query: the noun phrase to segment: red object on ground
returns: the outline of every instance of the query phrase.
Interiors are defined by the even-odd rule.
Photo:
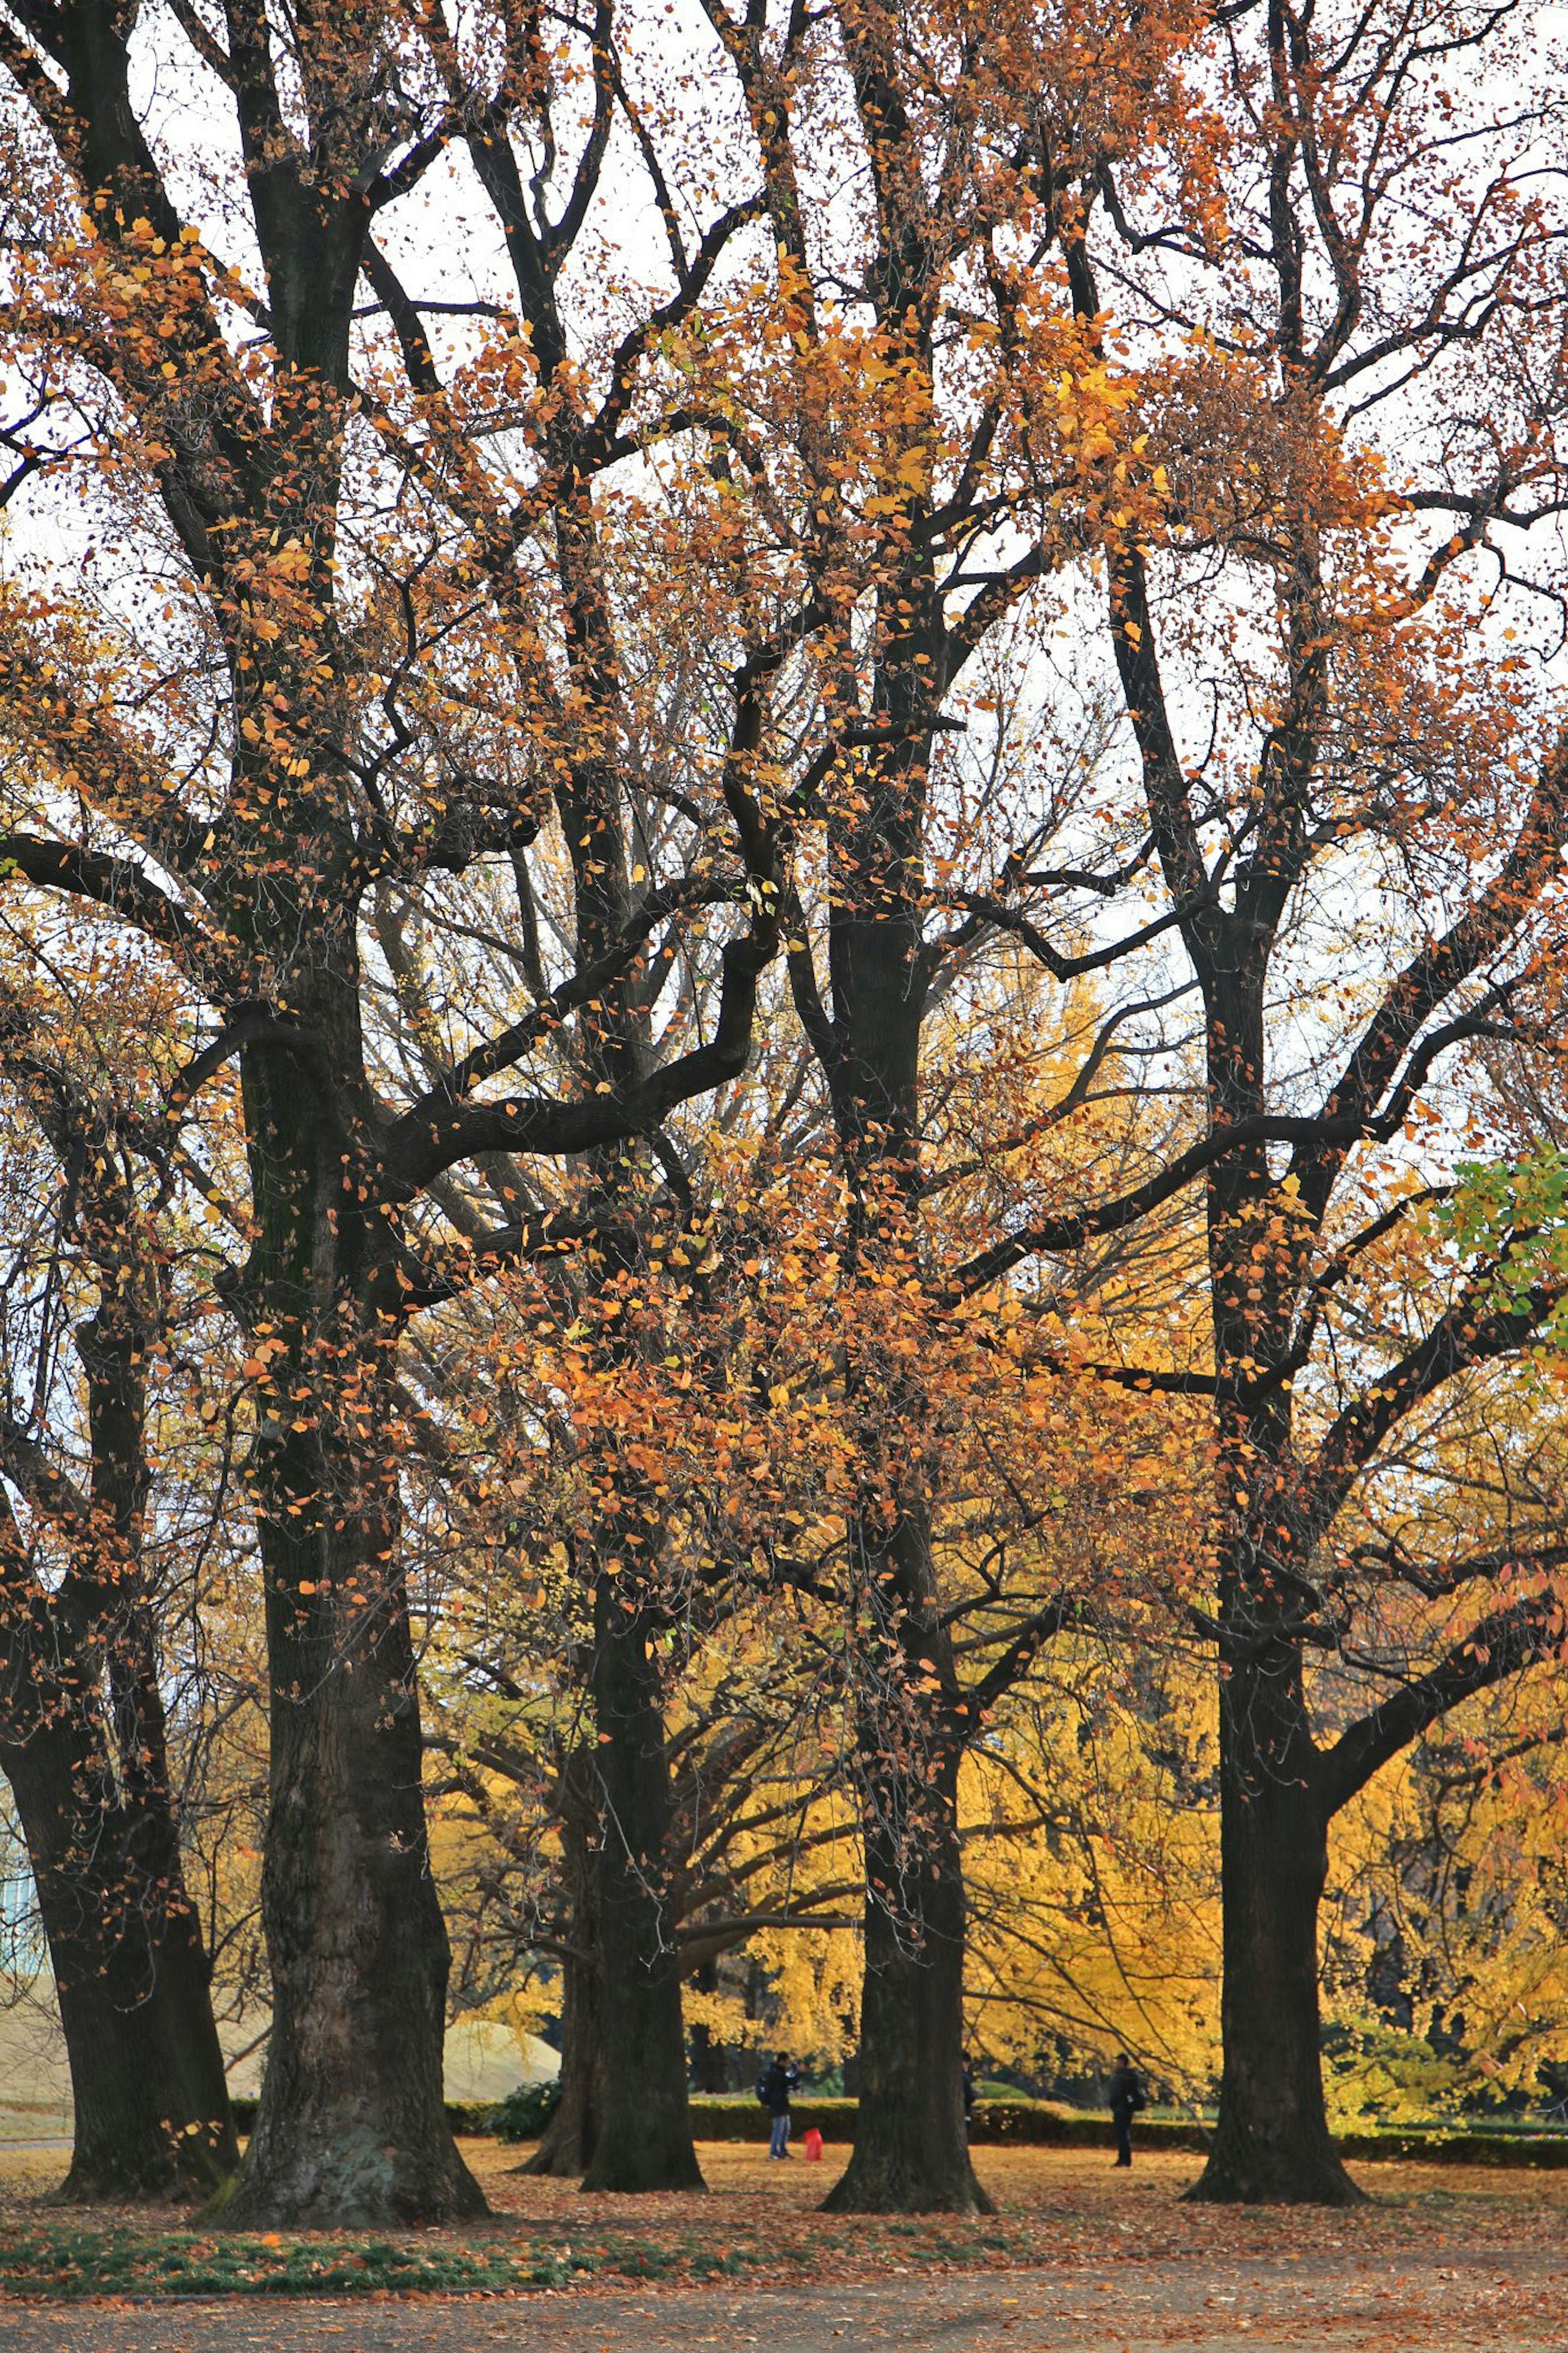
[[[820,2130],[815,2126],[807,2129],[803,2139],[803,2150],[805,2158],[809,2161],[820,2161],[823,2152],[823,2138]]]

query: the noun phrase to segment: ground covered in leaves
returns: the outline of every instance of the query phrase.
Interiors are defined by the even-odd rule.
[[[574,2186],[520,2178],[515,2151],[475,2142],[466,2150],[497,2212],[489,2225],[394,2240],[384,2233],[234,2235],[198,2229],[175,2211],[54,2210],[40,2201],[65,2162],[60,2150],[0,2156],[0,2340],[18,2353],[77,2343],[91,2353],[206,2353],[207,2347],[284,2345],[293,2353],[395,2353],[405,2346],[451,2353],[517,2339],[519,2292],[544,2297],[551,2346],[567,2353],[764,2342],[787,2353],[832,2353],[857,2343],[985,2348],[1301,2347],[1351,2348],[1568,2347],[1568,2175],[1388,2165],[1359,2169],[1373,2202],[1347,2212],[1194,2208],[1177,2202],[1198,2161],[1163,2154],[1120,2176],[1103,2156],[1047,2149],[981,2149],[976,2163],[1001,2211],[975,2221],[831,2218],[815,2212],[836,2163],[771,2165],[760,2149],[710,2143],[702,2151],[709,2197],[584,2200]],[[60,2298],[78,2306],[68,2338]],[[512,2318],[498,2336],[497,2295]]]

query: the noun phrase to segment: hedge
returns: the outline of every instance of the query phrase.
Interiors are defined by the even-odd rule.
[[[1451,2130],[1441,2127],[1348,2131],[1337,2137],[1342,2156],[1362,2161],[1396,2161],[1545,2169],[1568,2168],[1568,2132]],[[971,2136],[972,2143],[1102,2148],[1110,2146],[1110,2118],[1096,2112],[1064,2113],[1051,2104],[1010,2100],[976,2103]],[[753,2096],[699,2094],[691,2102],[695,2137],[700,2141],[765,2141],[768,2117]],[[853,2136],[857,2103],[849,2098],[805,2098],[792,2103],[795,2137],[816,2126],[827,2143],[847,2146]],[[1204,2153],[1208,2148],[1211,2127],[1202,2121],[1145,2116],[1136,2126],[1139,2147]],[[453,2133],[465,2137],[486,2137],[493,2131],[496,2104],[447,2104]],[[253,2129],[257,2103],[241,2099],[233,2102],[237,2128],[244,2135]]]
[[[465,2137],[489,2137],[493,2133],[495,2115],[500,2103],[461,2103],[447,2102],[446,2112],[449,2126],[455,2135]],[[230,2101],[237,2130],[241,2137],[247,2137],[254,2129],[258,2103],[255,2098],[239,2097]]]
[[[1049,2105],[1014,2098],[1004,2102],[976,2102],[970,2137],[973,2144],[1034,2144],[1064,2147],[1110,2147],[1111,2127],[1108,2117],[1090,2112],[1067,2114]],[[768,2116],[754,2097],[695,2095],[690,2103],[698,2139],[735,2141],[766,2137]],[[792,2103],[793,2129],[796,2139],[815,2125],[828,2143],[847,2144],[853,2137],[857,2104],[852,2098],[796,2098]],[[1140,2139],[1144,2145],[1204,2149],[1208,2142],[1203,2125],[1168,2119],[1140,2122]]]
[[[1342,2155],[1356,2159],[1568,2168],[1568,2133],[1493,2133],[1432,2128],[1345,2132],[1337,2137]],[[1019,2100],[976,2102],[970,2138],[974,2145],[1033,2145],[1063,2147],[1107,2148],[1112,2144],[1110,2116],[1095,2111],[1066,2112],[1054,2104]],[[767,2116],[753,2097],[695,2095],[691,2103],[696,2137],[708,2140],[763,2139],[767,2130]],[[856,2102],[847,2098],[795,2099],[791,2105],[796,2138],[815,2125],[826,2142],[847,2145],[853,2137]],[[1200,2119],[1142,2116],[1135,2127],[1140,2147],[1207,2153],[1213,2126]]]

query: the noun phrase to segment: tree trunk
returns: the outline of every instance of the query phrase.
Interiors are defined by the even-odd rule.
[[[731,2067],[729,2047],[715,2036],[708,2024],[695,2021],[690,2030],[690,2076],[696,2091],[710,2095],[721,2095],[730,2088]],[[703,1962],[692,1975],[693,1988],[708,1994],[718,1991],[718,1965],[711,1960]]]
[[[239,2157],[210,1997],[210,1973],[196,1916],[184,1891],[174,1822],[113,1799],[108,1755],[78,1714],[62,1711],[4,1755],[27,1848],[53,1968],[72,2085],[76,2137],[71,2165],[57,2196],[67,2201],[207,2194],[237,2165]]]
[[[301,1677],[300,1698],[274,1703],[270,1806],[262,1902],[272,1971],[273,2021],[258,2119],[241,2179],[221,2219],[234,2226],[349,2227],[454,2219],[484,2211],[484,2200],[456,2149],[443,2107],[442,2058],[447,1945],[429,1873],[419,1791],[417,1714],[401,1613],[379,1646],[347,1668],[326,1663],[313,1687]]]
[[[992,2212],[994,2205],[973,2174],[965,2135],[962,2083],[965,1898],[956,1822],[957,1757],[944,1756],[932,1761],[909,1821],[910,1790],[882,1783],[868,1793],[863,1828],[866,1859],[865,1963],[855,2139],[849,2165],[824,2203],[824,2211],[838,2212]]]
[[[586,2172],[599,2137],[604,2103],[604,2059],[598,2022],[599,1977],[595,1964],[572,1958],[563,1963],[560,2098],[535,2151],[516,2171],[524,2175],[578,2179]]]
[[[357,1205],[352,1158],[321,1105],[310,1112],[312,1073],[274,1049],[247,1059],[245,1093],[253,1191],[260,1223],[258,1329],[279,1345],[258,1382],[258,1429],[251,1468],[267,1593],[270,1707],[270,1792],[261,1897],[273,1984],[273,2020],[257,2123],[238,2182],[221,2216],[226,2224],[324,2228],[443,2221],[485,2211],[484,2199],[456,2148],[443,2105],[443,2044],[449,1950],[429,1866],[422,1784],[423,1744],[406,1594],[399,1572],[400,1527],[394,1410],[382,1375],[395,1345],[395,1317],[375,1312],[374,1236]]]
[[[629,1567],[619,1577],[598,1575],[595,1591],[595,1635],[592,1677],[600,1799],[596,1885],[603,2063],[600,2128],[583,2185],[584,2190],[647,2191],[704,2188],[691,2134],[678,1948],[668,1892],[672,1811],[661,1680],[650,1642],[650,1615],[637,1599]]]
[[[570,1943],[562,1963],[562,2045],[559,2102],[532,2156],[515,2170],[522,2174],[576,2179],[585,2173],[598,2137],[603,2109],[603,2044],[600,2020],[600,1964],[595,1905],[594,1863],[585,1824],[579,1817],[573,1796],[587,1752],[579,1750],[569,1759],[563,1777],[567,1793],[562,1817],[562,1845],[567,1889],[567,1937]]]
[[[110,1187],[105,1215],[91,1219],[101,1301],[75,1335],[86,1382],[91,1455],[90,1508],[73,1525],[70,1571],[49,1594],[32,1577],[8,1504],[0,1504],[0,1758],[14,1791],[52,1963],[73,2091],[75,2137],[72,2164],[58,2195],[65,2200],[210,2193],[239,2161],[200,1926],[186,1890],[170,1778],[157,1646],[142,1577],[141,1527],[148,1484],[144,1436],[149,1331],[137,1299],[126,1205]],[[64,1159],[71,1133],[45,1122]]]
[[[443,2105],[443,2048],[448,1947],[429,1868],[421,1784],[422,1742],[405,1597],[386,1584],[374,1549],[341,1551],[273,1525],[266,1531],[271,1674],[270,1801],[263,1874],[263,1911],[272,1976],[274,2015],[257,2123],[240,2179],[222,2218],[227,2224],[331,2228],[442,2221],[484,2212],[484,2199],[456,2149]],[[375,1604],[362,1611],[350,1596],[380,1588]],[[289,1596],[314,1582],[319,1591],[291,1607]]]
[[[1187,2195],[1203,2201],[1353,2203],[1363,2196],[1346,2173],[1328,2130],[1321,2078],[1317,1921],[1327,1866],[1327,1825],[1321,1803],[1314,1791],[1296,1672],[1237,1665],[1221,1684],[1223,1938],[1222,2025],[1224,2058],[1216,2134],[1203,2175]]]

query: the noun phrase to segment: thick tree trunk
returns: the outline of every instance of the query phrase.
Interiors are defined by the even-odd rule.
[[[484,2211],[484,2199],[456,2149],[443,2105],[443,2049],[448,1947],[429,1868],[421,1782],[422,1741],[405,1598],[380,1563],[381,1546],[342,1550],[272,1525],[265,1531],[272,1682],[269,1812],[263,1873],[263,1913],[272,1972],[273,2020],[258,2118],[242,2174],[222,2218],[229,2224],[342,2227],[448,2220]]]
[[[1272,1678],[1264,1668],[1237,1667],[1221,1685],[1223,1936],[1223,2072],[1215,2137],[1203,2175],[1187,2196],[1204,2201],[1353,2203],[1363,2196],[1345,2171],[1328,2130],[1321,2078],[1317,1923],[1327,1865],[1327,1829],[1323,1808],[1312,1787],[1310,1755],[1300,1704],[1299,1674],[1288,1667]]]
[[[825,2211],[842,2212],[991,2212],[994,2204],[973,2176],[964,2128],[962,2081],[965,1899],[956,1825],[957,1757],[934,1759],[910,1811],[910,1790],[890,1791],[885,1781],[869,1794],[863,1824],[867,1880],[865,1952],[856,2132],[850,2164],[825,2202]]]
[[[599,1575],[595,1588],[595,1640],[592,1678],[600,1794],[597,1890],[604,2101],[599,2131],[582,2187],[586,2190],[647,2191],[703,2188],[692,2137],[676,1928],[668,1898],[671,1801],[660,1675],[650,1645],[650,1620],[626,1578]]]
[[[100,1305],[75,1334],[86,1385],[91,1457],[90,1509],[73,1525],[70,1571],[50,1595],[16,1567],[22,1551],[7,1505],[4,1510],[0,1759],[13,1788],[53,1968],[73,2090],[76,2144],[61,2200],[209,2194],[238,2164],[238,2152],[211,2002],[209,1965],[185,1883],[171,1787],[157,1647],[142,1580],[141,1528],[148,1485],[144,1437],[150,1333],[138,1296],[128,1205],[111,1183],[89,1227],[96,1242]],[[64,1158],[71,1132],[45,1122]]]
[[[63,1710],[3,1757],[26,1840],[54,1973],[71,2079],[76,2127],[72,2163],[58,2195],[63,2201],[209,2193],[238,2164],[238,2152],[210,1996],[210,1972],[195,1915],[184,1888],[174,1823],[114,1798],[107,1753],[76,1713]]]
[[[258,1384],[258,1429],[252,1467],[267,1596],[270,1703],[270,1796],[261,1894],[273,1985],[273,2020],[257,2125],[224,2221],[235,2225],[340,2227],[447,2221],[485,2211],[482,2195],[456,2149],[443,2105],[443,2046],[449,1949],[430,1871],[422,1786],[423,1745],[407,1601],[397,1562],[400,1535],[396,1459],[386,1436],[395,1419],[382,1373],[396,1340],[394,1316],[376,1316],[371,1277],[357,1274],[381,1239],[365,1231],[349,1156],[320,1105],[300,1115],[305,1072],[274,1051],[247,1063],[245,1087],[254,1196],[260,1216],[258,1329],[279,1345]]]
[[[314,1655],[290,1697],[274,1696],[270,1809],[263,1880],[263,1909],[272,1970],[273,2020],[259,2109],[244,2170],[222,2219],[231,2225],[343,2227],[446,2220],[483,2212],[485,2201],[458,2152],[444,2112],[442,2063],[447,1943],[428,1867],[419,1778],[420,1737],[404,1612],[394,1605],[379,1641],[342,1662]]]
[[[1317,1920],[1327,1869],[1327,1821],[1304,1683],[1301,1601],[1312,1591],[1312,1531],[1302,1513],[1289,1370],[1304,1247],[1279,1209],[1265,1150],[1252,1145],[1218,1162],[1207,1180],[1207,1243],[1217,1388],[1216,1522],[1223,1957],[1221,2100],[1215,2142],[1194,2199],[1344,2204],[1359,2198],[1328,2133],[1321,2081]],[[1267,954],[1262,942],[1227,918],[1201,957],[1207,1017],[1210,1112],[1216,1127],[1265,1111]]]

